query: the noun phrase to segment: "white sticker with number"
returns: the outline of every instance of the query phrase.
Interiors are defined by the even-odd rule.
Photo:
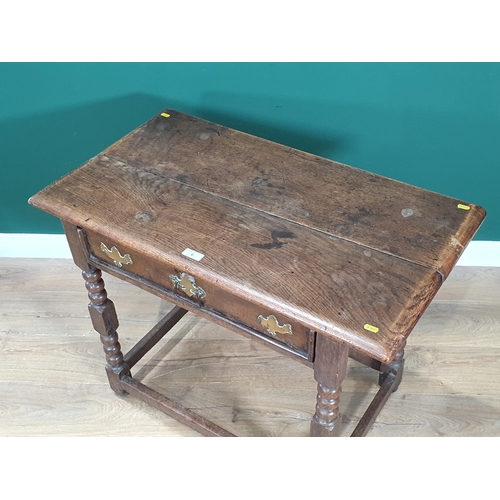
[[[201,253],[196,251],[189,248],[187,248],[182,252],[182,256],[183,255],[197,261],[200,261],[204,256],[205,255]]]

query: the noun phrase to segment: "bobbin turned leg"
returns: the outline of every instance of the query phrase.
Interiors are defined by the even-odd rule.
[[[88,245],[84,231],[79,227],[62,220],[62,222],[75,264],[82,270],[82,275],[86,282],[86,286],[90,300],[89,310],[94,328],[100,335],[107,361],[106,370],[111,387],[117,394],[127,394],[121,387],[120,380],[121,375],[130,374],[130,369],[124,361],[117,335],[118,321],[113,302],[107,298],[101,271],[89,263],[90,255]]]
[[[338,343],[331,339],[318,334],[315,351],[314,374],[315,379],[318,383],[318,389],[316,409],[315,414],[312,419],[310,429],[310,436],[319,437],[339,436],[341,425],[341,417],[339,409],[341,389],[341,385],[346,375],[349,350],[347,346]]]
[[[113,302],[108,299],[101,271],[96,268],[90,267],[90,271],[83,271],[82,275],[84,279],[90,301],[88,306],[94,329],[100,334],[101,340],[107,361],[106,370],[111,388],[118,394],[122,395],[127,394],[121,387],[120,380],[120,375],[129,375],[130,371],[124,360],[120,345],[118,341],[118,335],[116,331],[119,325]]]
[[[399,386],[402,379],[403,372],[404,366],[404,348],[406,344],[406,340],[404,340],[401,345],[399,350],[396,355],[393,361],[389,364],[381,364],[379,378],[379,386],[383,387],[388,384],[392,385],[392,392],[396,392]]]

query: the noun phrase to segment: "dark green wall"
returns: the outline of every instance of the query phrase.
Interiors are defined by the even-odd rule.
[[[500,240],[499,186],[500,182],[500,64],[462,63],[455,64],[379,63],[251,63],[91,63],[57,63],[33,64],[2,63],[0,67],[0,232],[62,233],[59,221],[27,204],[27,199],[41,188],[78,166],[165,107],[169,107],[345,163],[481,205],[487,209],[488,216],[475,239]]]

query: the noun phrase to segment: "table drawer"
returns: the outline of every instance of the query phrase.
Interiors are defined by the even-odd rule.
[[[139,254],[125,245],[114,241],[90,231],[85,231],[86,237],[90,252],[94,258],[112,265],[130,275],[135,276],[159,286],[182,298],[190,300],[198,307],[210,310],[228,319],[233,323],[239,324],[262,338],[272,339],[274,344],[282,345],[304,358],[311,360],[314,346],[314,333],[299,323],[288,317],[253,302],[251,298],[245,299],[233,294],[211,282],[197,276],[183,272],[173,265],[160,261],[149,255]]]

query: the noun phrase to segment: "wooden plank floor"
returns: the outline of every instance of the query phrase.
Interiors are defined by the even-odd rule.
[[[0,260],[0,436],[194,436],[198,434],[132,397],[118,397],[109,388],[104,370],[104,357],[98,335],[92,330],[87,310],[87,298],[80,272],[71,261],[62,259],[4,259]],[[400,389],[392,395],[370,432],[369,436],[500,436],[500,268],[477,268],[456,267],[412,334],[406,352],[405,374]],[[153,388],[191,408],[235,434],[243,436],[307,436],[315,401],[316,384],[310,369],[240,336],[188,314],[134,371],[134,375]],[[124,353],[143,336],[170,307],[168,303],[109,276],[104,276],[109,296],[115,303],[120,321],[119,334]],[[351,432],[378,388],[376,372],[350,360],[348,374],[343,387],[344,436]]]

